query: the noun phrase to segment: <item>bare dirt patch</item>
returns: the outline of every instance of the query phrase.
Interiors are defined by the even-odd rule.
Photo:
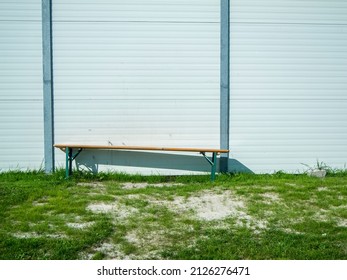
[[[298,185],[294,183],[283,183],[288,186],[295,187]]]
[[[114,222],[116,227],[121,223],[133,223],[135,218],[138,222],[137,225],[132,224],[131,229],[124,237],[125,241],[133,245],[140,250],[134,255],[126,255],[122,250],[122,246],[118,246],[109,241],[92,250],[95,252],[100,252],[106,255],[108,259],[140,259],[159,258],[161,249],[172,242],[171,237],[182,232],[189,232],[194,230],[194,227],[182,223],[178,217],[176,227],[167,228],[156,221],[157,217],[154,213],[147,213],[146,209],[152,209],[153,206],[159,206],[157,209],[165,208],[181,217],[209,222],[208,224],[219,228],[229,226],[225,219],[231,218],[236,221],[232,224],[241,227],[247,227],[257,234],[266,229],[268,225],[268,221],[252,216],[248,213],[247,201],[230,190],[212,189],[214,190],[206,190],[195,193],[189,197],[177,196],[166,199],[166,197],[141,194],[131,194],[116,198],[114,202],[109,203],[101,202],[88,205],[87,209],[95,213],[107,213],[113,216]],[[142,226],[141,221],[146,220],[149,215],[154,215],[152,223],[144,227]],[[147,203],[141,203],[134,207],[128,204],[132,199],[146,201]],[[273,193],[264,196],[267,199],[273,201],[280,199]],[[147,184],[129,185],[127,187],[141,187],[150,186]],[[188,241],[193,244],[195,239]],[[135,200],[133,205],[137,205]]]
[[[124,189],[141,189],[149,187],[154,187],[158,188],[167,187],[172,187],[181,186],[184,184],[176,183],[159,183],[155,184],[145,183],[136,183],[126,182],[128,183],[124,183],[120,186]]]
[[[47,205],[48,203],[48,197],[44,196],[46,197],[43,197],[37,200],[32,202],[32,204],[34,207],[38,207]]]
[[[293,230],[295,229],[287,228],[282,228],[279,230],[281,230],[286,233],[291,234],[300,235],[304,235],[304,233],[299,231]]]
[[[160,254],[159,253],[159,249],[163,246],[167,244],[167,233],[163,230],[156,230],[151,231],[146,234],[143,234],[136,230],[133,230],[128,233],[125,237],[128,242],[134,245],[139,248],[141,248],[141,253],[140,257],[138,254],[137,258],[141,258],[146,259],[156,257],[154,258],[159,258]]]
[[[166,237],[167,233],[164,229],[154,230],[152,230],[145,235],[141,232],[141,230],[136,229],[127,233],[125,237],[128,242],[142,248],[145,247],[154,246],[156,247],[161,245],[165,245],[167,241]]]
[[[106,186],[103,183],[99,182],[81,182],[76,184],[78,185],[77,186],[87,187],[98,188],[102,188]]]
[[[94,252],[99,252],[106,255],[108,260],[116,259],[119,260],[128,260],[130,259],[129,256],[128,256],[122,252],[121,247],[120,245],[111,243],[112,242],[106,241],[99,246],[93,249]],[[89,254],[85,257],[90,260],[93,256],[93,254]]]
[[[263,199],[263,202],[266,204],[271,204],[276,203],[280,201],[280,198],[278,194],[274,193],[265,193],[261,195]]]
[[[244,202],[236,198],[230,191],[219,194],[210,191],[206,191],[196,196],[192,196],[185,200],[184,198],[178,197],[172,202],[174,207],[181,210],[187,210],[191,209],[195,212],[198,219],[210,221],[215,220],[223,219],[229,216],[238,216],[244,214],[241,210],[245,208]]]
[[[94,225],[96,223],[92,222],[87,222],[83,223],[67,223],[66,225],[71,228],[78,229],[85,229],[90,227]]]
[[[12,236],[15,236],[13,237],[21,239],[38,238],[48,238],[57,239],[66,238],[68,237],[64,234],[44,234],[44,235],[36,233],[37,232],[20,232],[16,233],[13,233]]]
[[[239,226],[245,226],[257,232],[267,227],[267,221],[255,218],[247,214],[247,207],[245,202],[241,198],[236,196],[232,191],[225,191],[221,193],[217,193],[214,191],[203,191],[188,198],[176,197],[171,201],[156,200],[152,200],[149,202],[162,205],[179,214],[184,212],[191,213],[193,218],[195,216],[198,220],[213,221],[222,220],[229,217],[236,219],[236,224]]]
[[[347,227],[347,219],[338,219],[337,221],[337,225],[340,227]]]
[[[47,205],[47,202],[34,202],[31,204],[35,207],[38,207]]]
[[[91,193],[90,191],[89,195],[93,196],[102,194],[106,192],[106,187],[104,183],[100,182],[81,182],[76,184],[78,185],[76,186],[89,188],[91,189]]]
[[[279,195],[276,193],[266,193],[262,194],[263,197],[272,201],[279,201],[280,199]]]
[[[328,214],[329,214],[327,210],[321,209],[321,210],[315,213],[313,217],[314,219],[314,220],[322,222],[326,222],[330,221],[331,218],[330,217]]]
[[[231,191],[223,191],[209,190],[199,192],[187,198],[179,196],[175,197],[171,200],[166,200],[159,197],[154,198],[154,197],[146,195],[130,195],[123,197],[129,199],[142,199],[147,201],[149,206],[152,205],[159,205],[168,208],[169,210],[178,214],[192,215],[190,216],[199,220],[212,221],[222,220],[229,217],[235,218],[238,226],[245,226],[254,230],[266,229],[267,225],[267,221],[250,216],[247,212],[247,206],[245,202]],[[138,208],[123,204],[121,200],[117,199],[112,203],[107,203],[101,202],[88,205],[87,209],[95,213],[108,213],[121,218],[126,218],[139,212]],[[276,201],[280,198],[274,194],[270,193],[263,196],[270,201]],[[148,186],[146,183],[139,185],[134,186],[141,187]]]
[[[113,204],[99,203],[95,203],[97,204],[91,204],[87,206],[87,210],[89,210],[95,213],[105,213],[114,212],[116,210],[116,206]]]
[[[95,213],[109,213],[113,216],[123,219],[129,217],[129,216],[138,212],[138,209],[134,208],[135,207],[128,206],[123,204],[118,201],[109,204],[105,203],[99,203],[91,204],[87,206],[87,209]]]

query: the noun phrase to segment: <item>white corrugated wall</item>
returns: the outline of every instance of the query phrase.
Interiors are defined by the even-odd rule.
[[[219,0],[102,0],[53,0],[55,120],[55,137],[57,143],[71,142],[122,145],[142,145],[180,147],[219,147]],[[209,166],[203,157],[199,156],[198,161],[190,157],[185,158],[150,156],[140,153],[103,152],[92,154],[83,153],[78,158],[91,168],[101,168],[102,164],[93,167],[93,163],[103,163],[110,169],[112,164],[121,165],[126,164],[127,168],[118,166],[116,170],[147,173],[157,172],[172,173],[169,168],[193,170],[201,162],[201,168],[209,170]],[[64,157],[63,152],[57,152],[58,167],[63,165]]]
[[[295,172],[307,169],[303,164],[315,165],[317,160],[335,168],[344,168],[347,162],[347,0],[261,0],[231,0],[231,73],[230,144],[232,151],[231,156],[239,162],[234,168],[246,167],[255,172],[269,172],[280,170]]]
[[[85,0],[53,0],[55,123],[56,142],[85,142],[106,144],[219,147],[219,0],[151,0],[147,1]],[[231,76],[230,130],[231,170],[248,168],[255,172],[271,172],[277,170],[300,171],[306,168],[303,164],[314,165],[318,159],[335,168],[343,168],[347,161],[347,2],[343,0],[231,0]],[[41,7],[41,0],[0,0],[0,170],[39,168],[43,161],[43,129]],[[204,162],[191,157],[167,157],[154,154],[149,157],[142,153],[101,153],[81,157],[81,161],[91,169],[100,168],[92,163],[126,165],[119,170],[141,172],[171,168],[192,170],[204,168]],[[63,166],[64,154],[57,150],[57,166]]]
[[[0,170],[19,169],[37,169],[42,167],[43,159],[43,116],[42,93],[42,77],[41,2],[40,0],[18,0],[14,1],[6,0],[0,0]]]

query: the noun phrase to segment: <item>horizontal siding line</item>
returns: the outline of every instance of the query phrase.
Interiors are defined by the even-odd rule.
[[[25,20],[19,19],[0,19],[0,22],[28,22],[41,23],[42,21],[38,19],[39,20],[35,20],[29,19],[27,20],[23,19]]]
[[[342,63],[340,58],[335,58],[340,64],[324,62],[313,60],[309,62],[300,63],[296,62],[283,62],[279,61],[269,62],[238,62],[234,62],[233,65],[235,69],[234,71],[239,70],[235,67],[238,66],[243,66],[244,68],[240,70],[247,70],[252,71],[253,69],[249,69],[250,66],[259,66],[257,67],[263,66],[261,67],[270,66],[292,66],[303,65],[308,67],[309,65],[328,66],[332,68],[327,70],[327,69],[322,67],[321,69],[312,69],[312,71],[323,71],[321,70],[329,71],[334,70],[336,69],[332,67],[347,67],[346,63]],[[158,63],[151,63],[153,64],[148,64],[151,66],[161,65]],[[130,63],[127,64],[132,65],[137,65],[142,66],[142,64]],[[331,58],[319,58],[322,60],[331,60]],[[184,63],[178,63],[174,66],[178,65],[180,66]],[[204,66],[206,65],[200,64],[193,65],[195,66],[200,65]],[[311,60],[308,58],[302,58],[302,60],[306,59],[307,60]],[[190,64],[187,63],[183,65],[192,65],[194,64]],[[205,64],[208,65],[216,65],[212,63],[210,64]],[[307,70],[303,70],[299,69],[302,71],[309,71]],[[92,63],[98,65],[96,62]],[[170,65],[175,65],[172,63],[170,63]],[[343,71],[341,70],[335,70],[338,71]],[[18,64],[21,62],[17,62]],[[27,62],[28,64],[31,62]],[[111,62],[110,63],[112,66]]]
[[[120,97],[116,98],[106,98],[108,99],[102,98],[90,98],[86,99],[80,98],[57,98],[56,96],[55,100],[60,102],[65,101],[77,101],[81,102],[90,101],[151,101],[151,102],[155,101],[159,101],[159,102],[163,101],[163,99],[155,98],[124,98]],[[207,98],[201,99],[201,96],[196,96],[200,98],[199,99],[193,98],[165,98],[165,102],[168,101],[193,101],[197,103],[200,103],[208,101],[219,101],[219,95],[218,98]],[[12,99],[15,100],[19,100],[17,99]]]
[[[257,52],[265,54],[266,53],[274,54],[274,53],[278,54],[287,53],[292,55],[295,54],[319,54],[347,54],[347,52],[343,50],[326,51],[322,50],[305,49],[295,50],[281,50],[269,49],[267,44],[267,49],[257,49]],[[238,47],[242,47],[243,49],[242,50],[238,49],[235,50],[235,43],[234,46],[232,44],[233,49],[231,50],[231,54],[236,58],[240,59],[249,58],[263,59],[258,56],[254,56],[254,51],[251,49],[245,50],[245,44],[239,44]],[[294,59],[328,59],[323,57],[324,58],[313,56],[314,57],[311,56],[306,58],[304,57],[297,57]],[[247,45],[250,46],[255,46],[255,44],[251,45]],[[235,53],[238,53],[238,56],[235,55]],[[83,55],[79,57],[83,58]],[[253,56],[251,56],[252,54],[253,52]],[[242,56],[239,54],[243,54]],[[342,58],[345,59],[345,57]]]
[[[300,102],[304,101],[315,102],[325,102],[329,101],[332,102],[347,101],[347,97],[345,98],[328,98],[330,97],[324,98],[254,98],[251,96],[248,98],[234,98],[231,96],[232,101],[242,101],[249,102],[250,100],[255,101],[265,101],[263,102],[272,101],[276,101],[280,102],[285,101]],[[163,98],[154,97],[146,98],[124,98],[121,96],[117,97],[99,98],[72,98],[66,97],[62,98],[56,96],[60,94],[56,94],[55,101],[81,101],[79,102],[87,101],[120,101],[118,100],[125,101],[163,101]],[[199,103],[207,101],[219,101],[219,97],[206,97],[201,100],[202,96],[196,96],[200,99],[192,98],[186,98],[182,97],[172,98],[164,98],[165,101],[193,101]],[[5,99],[7,98],[1,98],[0,101],[42,101],[42,99],[31,99],[19,98],[15,99],[11,98]]]
[[[22,102],[20,103],[27,102],[41,102],[44,100],[42,99],[28,99],[21,97],[19,98],[15,98],[17,99],[11,98],[2,98],[1,97],[0,102]]]
[[[290,22],[250,22],[232,21],[230,21],[230,24],[235,24],[254,25],[299,25],[318,26],[347,26],[347,22],[345,23],[317,23],[311,22],[313,23],[303,22],[296,22],[298,23]]]
[[[319,82],[316,80],[320,77],[314,77],[306,79],[311,81],[296,82],[291,83],[291,86],[303,86],[307,85],[307,82],[313,83],[314,82],[316,86],[319,85],[325,85],[329,84],[338,85],[346,85],[346,82],[328,81],[330,80],[326,81]],[[278,85],[282,84],[285,85],[290,83],[286,81],[278,82],[274,82],[270,81],[266,82],[254,82],[250,80],[248,80],[247,83],[243,82],[237,82],[233,83],[233,82],[230,84],[244,85],[248,83],[248,84],[253,85],[251,84],[270,85]],[[270,76],[266,77],[252,77],[255,78],[271,78]],[[246,79],[245,77],[241,77],[241,78]],[[343,77],[339,77],[340,79]],[[297,87],[294,89],[298,89]],[[291,89],[293,88],[288,88]]]
[[[240,7],[235,7],[231,9],[231,13],[237,14],[241,14],[241,13],[245,14],[245,10],[249,14],[253,15],[255,14],[278,15],[292,15],[307,16],[307,15],[311,16],[332,15],[339,16],[343,16],[345,7],[337,7],[335,4],[334,7],[308,7],[310,6],[305,7],[301,7],[302,9],[298,9],[296,6],[292,7],[287,7],[284,9],[278,9],[278,7],[271,7],[269,10],[269,7],[252,7],[249,10],[249,6],[244,8]],[[101,10],[97,11],[100,12]]]
[[[347,101],[347,97],[345,98],[328,98],[330,97],[324,98],[255,98],[252,96],[251,96],[247,98],[241,98],[233,97],[232,90],[231,91],[230,100],[235,101],[245,101],[249,102],[250,100],[255,101],[289,101],[298,102],[305,101],[316,102],[314,101],[321,102],[326,102],[328,101],[332,102]]]
[[[287,101],[300,102],[305,101],[316,102],[314,101],[321,102],[325,102],[330,101],[332,102],[347,101],[347,97],[345,98],[334,98],[334,99],[329,97],[325,98],[280,98],[255,98],[251,96],[248,98],[234,98],[232,92],[234,90],[231,90],[231,98],[230,96],[231,101],[245,101],[249,102],[250,100],[253,101]]]
[[[133,20],[54,20],[53,18],[53,24],[56,23],[160,23],[179,24],[218,24],[221,22],[217,21],[204,21],[206,22],[200,21],[174,21],[154,20],[150,21],[138,20],[139,21]]]

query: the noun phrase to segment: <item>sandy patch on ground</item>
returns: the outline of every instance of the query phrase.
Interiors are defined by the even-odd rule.
[[[37,201],[33,202],[32,204],[34,207],[38,207],[47,205],[47,202],[35,202]]]
[[[122,204],[117,201],[115,201],[115,202],[107,204],[108,203],[99,203],[91,204],[87,206],[87,210],[89,210],[93,212],[94,213],[109,213],[118,218],[119,218],[123,219],[128,217],[133,214],[135,214],[139,211],[136,208]]]
[[[159,183],[155,184],[145,183],[136,183],[126,182],[128,183],[124,183],[120,186],[124,189],[141,189],[149,187],[154,187],[158,188],[167,187],[172,187],[181,186],[184,184],[178,183]]]
[[[91,204],[87,206],[87,210],[89,210],[93,212],[94,213],[105,213],[114,212],[116,210],[116,206],[113,204],[99,203],[95,203],[97,204]]]
[[[236,224],[239,226],[245,226],[257,232],[267,227],[267,221],[252,217],[246,213],[247,209],[245,202],[238,197],[231,191],[225,191],[221,193],[217,193],[209,190],[210,191],[203,191],[188,198],[176,197],[171,201],[155,200],[151,200],[148,202],[165,206],[170,210],[179,214],[184,212],[191,213],[193,218],[195,216],[198,220],[213,221],[222,220],[229,217],[236,219]]]
[[[280,198],[278,194],[276,193],[265,193],[261,195],[263,199],[263,202],[266,204],[271,204],[276,203],[280,201]]]
[[[331,211],[342,210],[342,209],[347,210],[347,203],[346,205],[334,206],[332,206],[330,207]]]
[[[37,232],[19,232],[17,233],[13,233],[12,236],[13,236],[20,239],[38,238],[51,238],[56,239],[65,238],[69,238],[64,234],[44,234],[44,235],[36,233]]]
[[[284,183],[285,185],[293,187],[297,186],[297,184],[293,183]]]
[[[152,250],[148,250],[148,249],[159,248],[163,245],[167,245],[167,237],[166,239],[167,232],[164,230],[155,230],[151,231],[146,234],[141,234],[138,230],[134,230],[129,232],[128,232],[126,236],[125,237],[128,242],[140,248],[144,248],[147,249],[142,252],[142,254],[146,254],[146,255]],[[153,255],[153,251],[151,255]]]
[[[176,228],[167,228],[154,223],[153,227],[145,230],[144,232],[142,228],[136,228],[131,230],[126,234],[125,239],[131,244],[138,248],[136,255],[128,255],[132,259],[161,259],[161,254],[163,249],[170,244],[181,245],[186,245],[187,240],[184,238],[172,240],[172,236],[179,236],[183,233],[187,233],[192,231],[195,229],[190,225],[183,224],[178,221]],[[192,246],[198,241],[194,239],[189,239],[189,245]]]
[[[209,221],[223,219],[229,216],[244,216],[245,214],[242,210],[245,206],[243,201],[239,200],[228,191],[221,194],[217,194],[209,191],[206,191],[197,196],[192,196],[187,199],[180,197],[177,198],[172,202],[173,208],[176,208],[180,210],[193,210],[196,214],[197,218],[201,220],[205,220]]]
[[[67,223],[66,225],[71,228],[78,229],[85,229],[90,227],[94,225],[96,223],[94,222],[86,222],[82,223]]]
[[[106,186],[103,183],[99,182],[81,182],[76,184],[78,185],[77,186],[88,187],[97,188],[101,188]]]
[[[302,232],[300,232],[290,228],[281,228],[279,229],[286,233],[290,234],[303,235],[305,234]]]
[[[97,247],[92,250],[96,253],[97,251],[106,255],[108,260],[116,259],[119,260],[128,260],[130,259],[127,255],[122,252],[121,247],[120,245],[111,243],[111,242],[106,241]],[[86,257],[86,259],[92,259],[92,258],[94,254],[88,254]]]
[[[157,255],[157,251],[155,250],[147,252],[143,252],[139,254],[137,253],[136,255],[130,254],[129,255],[124,253],[121,247],[121,245],[112,243],[112,241],[108,240],[110,241],[106,241],[97,247],[93,248],[92,253],[84,254],[80,255],[82,259],[92,259],[96,252],[97,253],[101,253],[105,255],[107,260],[132,260],[139,259],[137,260],[154,259],[159,259],[161,255]],[[141,252],[142,251],[146,248],[141,248]]]
[[[47,205],[48,203],[48,197],[46,196],[44,197],[43,197],[37,200],[32,202],[32,205],[36,207],[43,206]]]
[[[337,220],[337,225],[340,227],[347,227],[347,219],[341,219]]]
[[[93,190],[88,194],[92,196],[103,194],[106,192],[106,185],[101,182],[81,182],[76,184],[78,185],[76,186],[83,187],[91,188]]]
[[[267,221],[252,216],[247,213],[247,204],[242,198],[236,195],[233,191],[227,190],[205,190],[194,194],[187,198],[180,196],[172,197],[171,200],[156,196],[134,194],[123,196],[110,203],[101,202],[88,205],[87,209],[95,213],[107,213],[113,215],[115,224],[127,222],[127,218],[133,215],[139,215],[139,221],[147,216],[146,208],[155,206],[164,207],[172,212],[177,214],[177,217],[183,216],[203,221],[214,222],[218,228],[223,226],[228,227],[229,223],[223,225],[223,220],[227,218],[234,218],[236,227],[237,226],[250,228],[256,234],[267,228],[268,224]],[[193,226],[182,224],[178,218],[177,223],[177,228],[163,228],[158,224],[154,220],[148,229],[143,228],[140,224],[131,230],[124,236],[126,241],[141,249],[134,255],[126,255],[122,252],[122,248],[109,241],[102,244],[98,247],[93,249],[94,254],[100,252],[106,255],[108,259],[146,259],[160,257],[160,250],[170,242],[170,235],[180,232],[188,232],[194,230]],[[148,205],[137,208],[125,204],[128,199],[140,199],[148,202]],[[270,200],[278,200],[277,196],[273,194],[269,194],[264,197]],[[146,187],[143,185],[133,185],[130,187]],[[92,254],[85,258],[93,258]]]
[[[154,205],[158,205],[163,206],[174,212],[179,214],[185,212],[190,213],[198,219],[208,221],[221,220],[231,216],[236,219],[238,225],[242,226],[246,226],[253,229],[265,229],[267,226],[267,222],[257,218],[255,218],[247,214],[247,207],[245,203],[241,198],[236,196],[232,191],[225,191],[218,193],[212,189],[207,191],[203,191],[187,198],[181,197],[176,197],[172,200],[165,200],[146,196],[132,195],[126,196],[127,200],[133,198],[147,200],[149,206]],[[138,209],[121,203],[122,202],[117,200],[112,203],[103,203],[105,202],[91,204],[87,206],[87,209],[95,213],[110,213],[122,218],[126,218],[133,214],[135,214],[139,211]],[[279,199],[275,194],[268,194],[263,196],[270,201],[275,201]]]
[[[321,209],[321,210],[317,212],[313,215],[313,219],[317,221],[324,222],[328,222],[332,219],[331,218],[328,214],[329,214],[327,210]]]

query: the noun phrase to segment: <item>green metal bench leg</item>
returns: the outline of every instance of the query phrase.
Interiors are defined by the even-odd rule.
[[[67,146],[65,149],[66,159],[65,157],[66,162],[65,163],[65,178],[67,179],[69,176],[69,149]]]
[[[72,149],[68,147],[67,146],[65,150],[66,156],[66,178],[70,178],[69,177],[72,173]]]
[[[201,153],[203,156],[208,162],[211,166],[211,181],[214,181],[215,179],[215,175],[216,171],[217,153],[215,152],[212,153],[212,160],[211,160],[206,156],[205,152],[201,152]]]
[[[211,172],[211,181],[214,181],[215,180],[216,166],[216,159],[217,155],[216,152],[213,152],[212,157]]]
[[[66,154],[66,178],[70,178],[68,177],[72,175],[72,163],[75,158],[80,154],[83,149],[81,148],[80,147],[74,156],[73,153],[73,149],[68,147],[67,146],[65,150]]]

